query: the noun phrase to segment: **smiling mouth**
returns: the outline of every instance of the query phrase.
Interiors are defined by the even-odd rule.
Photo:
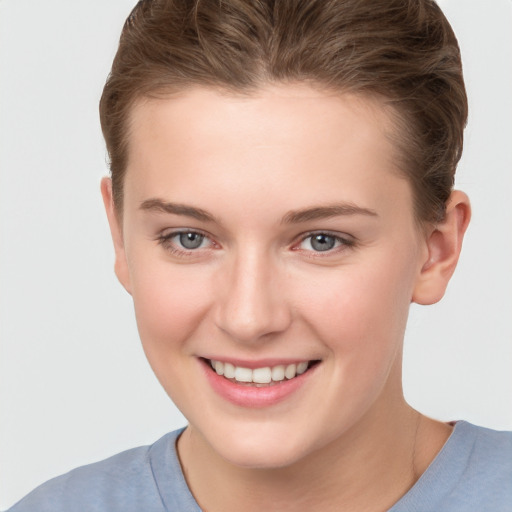
[[[217,374],[234,383],[247,386],[262,387],[277,385],[283,382],[291,380],[305,373],[321,361],[318,360],[304,361],[292,364],[261,367],[252,369],[234,365],[230,363],[211,359],[204,359],[208,364]]]

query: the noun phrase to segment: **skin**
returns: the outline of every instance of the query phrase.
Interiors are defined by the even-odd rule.
[[[393,128],[385,108],[374,100],[316,90],[301,84],[266,87],[251,96],[236,96],[209,89],[196,88],[166,99],[140,101],[133,109],[122,217],[113,205],[110,179],[103,179],[102,191],[116,249],[116,274],[133,299],[144,352],[163,387],[190,422],[178,443],[178,453],[190,488],[201,507],[209,512],[239,510],[386,510],[409,489],[434,458],[451,432],[451,427],[424,417],[405,404],[401,382],[402,345],[410,303],[431,304],[440,299],[454,270],[470,215],[468,198],[461,192],[453,192],[443,224],[419,227],[413,214],[413,200],[409,183],[397,172],[395,150],[388,137]],[[199,357],[253,361],[269,358],[320,361],[303,386],[286,400],[268,407],[251,409],[231,404],[209,386]],[[193,207],[209,214],[210,220],[185,210],[173,213],[155,208],[140,208],[151,200]],[[343,205],[336,215],[288,219],[299,210]],[[186,251],[175,233],[190,231],[206,235],[200,248]],[[314,251],[310,232],[330,234],[337,241],[331,251]]]

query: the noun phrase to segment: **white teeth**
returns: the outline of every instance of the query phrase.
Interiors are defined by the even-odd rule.
[[[295,364],[291,364],[287,366],[285,370],[285,376],[287,379],[291,379],[295,377],[296,375],[296,371],[297,367]]]
[[[285,378],[289,380],[304,373],[308,368],[308,362],[301,362],[297,364],[279,365],[272,367],[265,367],[252,369],[236,366],[230,363],[214,360],[210,360],[210,364],[216,373],[228,379],[233,379],[239,382],[249,383],[264,384],[283,381]]]
[[[265,368],[260,368],[252,370],[252,381],[255,383],[270,383],[272,379],[271,378],[271,371],[270,367],[263,367]]]
[[[241,367],[236,367],[235,370],[235,380],[239,381],[240,382],[252,382],[253,380],[253,371],[250,369],[245,368]]]
[[[297,365],[297,369],[296,370],[297,374],[301,374],[305,372],[308,366],[308,363],[306,362],[302,362]]]
[[[224,373],[224,363],[223,363],[219,361],[215,361],[214,369],[218,375],[223,375]]]
[[[229,379],[231,378],[235,378],[235,366],[230,363],[224,363],[224,376]]]
[[[284,380],[285,376],[285,369],[284,365],[280,365],[273,367],[271,371],[271,377],[273,381],[280,381]]]

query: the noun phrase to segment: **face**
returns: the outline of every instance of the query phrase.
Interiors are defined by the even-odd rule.
[[[333,95],[301,85],[268,87],[249,97],[235,96],[198,88],[169,99],[142,101],[133,110],[122,224],[116,249],[118,276],[133,297],[139,331],[148,360],[164,388],[189,421],[191,432],[196,432],[215,452],[234,464],[249,467],[277,467],[291,464],[354,431],[371,419],[377,425],[401,398],[401,349],[409,306],[426,257],[425,241],[414,221],[410,185],[397,173],[394,149],[387,135],[392,128],[383,108],[376,102],[347,95]]]

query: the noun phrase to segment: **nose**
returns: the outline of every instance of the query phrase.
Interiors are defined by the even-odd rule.
[[[268,257],[244,254],[240,256],[229,265],[218,284],[218,290],[223,290],[218,296],[215,313],[215,320],[218,327],[236,341],[243,343],[251,343],[265,339],[269,339],[287,329],[291,321],[291,312],[285,296],[285,289],[280,284],[283,280],[280,275],[278,266],[270,261]]]

